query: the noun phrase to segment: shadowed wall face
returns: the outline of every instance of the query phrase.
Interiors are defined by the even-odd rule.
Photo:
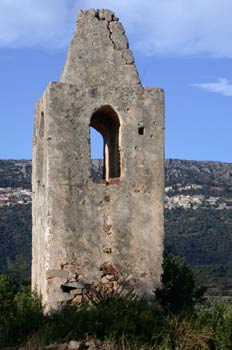
[[[152,296],[154,291],[160,284],[163,247],[163,186],[164,182],[163,161],[163,147],[164,111],[163,90],[142,88],[122,25],[110,10],[92,10],[79,13],[77,30],[71,43],[60,83],[50,83],[44,94],[36,106],[33,153],[33,254],[32,281],[33,287],[41,294],[45,312],[59,308],[62,304],[70,301],[78,304],[87,299],[95,299],[100,292],[109,293],[126,288],[132,288],[140,295]],[[104,170],[103,179],[92,179],[90,172],[90,126],[102,134],[104,142]]]

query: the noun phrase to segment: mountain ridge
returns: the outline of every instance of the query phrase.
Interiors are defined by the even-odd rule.
[[[228,186],[232,186],[232,163],[216,161],[201,161],[191,160],[169,159],[165,159],[165,178],[166,186],[181,179],[187,182],[192,178],[199,182],[203,183],[208,182],[225,184]],[[32,161],[23,159],[21,160],[5,159],[0,161],[0,187],[7,187],[12,183],[12,187],[16,187],[16,184],[30,187]],[[102,166],[102,160],[98,159],[94,159],[92,162],[94,172],[98,171]],[[190,179],[187,177],[190,176]]]

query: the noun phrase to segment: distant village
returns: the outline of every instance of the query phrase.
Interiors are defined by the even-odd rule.
[[[208,196],[201,194],[188,194],[188,191],[193,190],[197,190],[204,189],[202,185],[193,184],[187,186],[183,186],[178,183],[174,186],[170,186],[165,188],[165,209],[175,209],[179,208],[188,209],[209,208],[222,209],[232,209],[232,198],[228,198]],[[17,188],[5,187],[6,188],[1,187],[0,190],[0,206],[9,206],[31,204],[32,198],[32,194],[31,189],[26,189],[21,187]]]
[[[183,192],[186,192],[196,190],[201,190],[205,187],[203,185],[191,184],[192,185],[183,186],[179,182],[174,186],[170,186],[165,188],[165,209],[175,209],[179,208],[188,209],[209,208],[213,208],[221,210],[224,209],[232,209],[232,198],[217,197],[200,194],[188,194]],[[214,190],[223,190],[219,187],[215,187]],[[177,194],[176,192],[181,192]],[[174,192],[175,194],[171,194]]]
[[[26,204],[30,204],[31,202],[32,197],[32,193],[30,189],[5,187],[6,188],[0,188],[0,206],[10,206]]]

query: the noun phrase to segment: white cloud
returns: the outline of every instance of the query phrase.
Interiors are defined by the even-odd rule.
[[[231,43],[232,33],[232,0],[226,0],[120,0],[0,0],[0,46],[38,46],[57,47],[67,45],[74,26],[76,11],[82,8],[109,8],[113,9],[124,25],[133,48],[147,55],[190,55],[203,54],[215,57],[232,57],[232,47]]]
[[[126,28],[134,48],[143,52],[143,54],[158,55],[188,55],[205,54],[209,56],[220,57],[232,57],[232,47],[231,43],[232,33],[232,0],[126,0],[84,0],[80,3],[86,7],[108,7],[114,9]]]
[[[72,0],[0,0],[0,47],[50,47],[54,48],[61,47],[68,44],[67,41],[73,29],[75,21],[75,12],[73,2]]]
[[[192,86],[203,89],[209,92],[212,92],[220,94],[226,96],[232,96],[232,85],[228,80],[224,78],[220,78],[217,82],[207,83],[192,84]]]

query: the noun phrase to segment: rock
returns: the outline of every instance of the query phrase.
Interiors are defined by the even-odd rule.
[[[97,340],[90,340],[86,342],[85,341],[86,348],[89,350],[103,349],[101,342]]]
[[[68,281],[71,282],[77,282],[78,281],[78,277],[79,277],[77,273],[70,273],[68,277]]]
[[[113,289],[115,292],[118,288],[118,282],[116,281],[111,282],[113,283]]]
[[[59,295],[61,298],[62,296],[62,301],[64,302],[68,302],[72,300],[74,296],[72,294],[68,293],[64,293],[60,292]]]
[[[73,297],[75,298],[71,301],[76,304],[80,304],[82,301],[82,295],[78,295],[75,297]]]
[[[39,350],[67,350],[68,348],[68,343],[57,344],[55,343],[53,344],[51,344],[43,348],[39,348]],[[24,349],[27,350],[29,349]]]
[[[74,289],[70,291],[70,294],[75,295],[82,295],[82,293],[83,289]]]
[[[130,274],[126,277],[125,281],[129,281],[133,279],[133,275],[131,274]]]
[[[108,22],[112,21],[114,17],[114,13],[113,12],[109,10],[102,9],[98,11],[98,15],[99,19],[106,20]]]
[[[110,281],[114,280],[114,275],[110,274],[107,274],[105,277]]]
[[[101,265],[100,270],[102,270],[104,275],[113,275],[115,280],[118,280],[120,276],[118,271],[112,264],[108,262],[105,262]]]
[[[131,50],[127,49],[122,51],[122,56],[125,60],[126,64],[133,64],[134,62],[134,58],[132,53]]]
[[[102,276],[101,282],[104,284],[108,283],[109,281],[105,275],[103,278]]]
[[[77,341],[73,340],[71,340],[68,345],[68,350],[78,350],[80,347],[81,343]]]
[[[47,273],[46,274],[48,279],[56,277],[63,278],[67,278],[68,274],[68,271],[66,271],[62,269],[60,270],[51,270],[47,271]]]
[[[105,283],[103,286],[104,290],[107,291],[112,292],[113,290],[113,283],[108,281],[108,283]]]

